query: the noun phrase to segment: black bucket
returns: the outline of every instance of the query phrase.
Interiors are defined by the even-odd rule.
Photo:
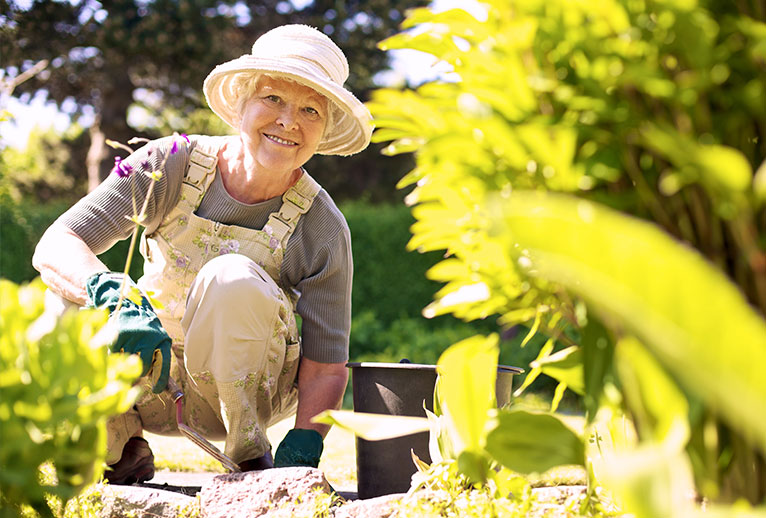
[[[406,363],[380,363],[364,362],[346,364],[352,370],[353,410],[360,412],[392,415],[425,417],[423,405],[433,412],[433,400],[437,368],[433,365]],[[365,499],[389,494],[406,492],[410,488],[411,477],[416,471],[411,455],[411,450],[426,463],[431,463],[428,444],[429,438],[427,431],[399,438],[377,441],[367,441],[356,437],[356,449],[358,492],[359,498]],[[515,367],[499,366],[496,387],[498,406],[502,407],[510,402],[513,376],[524,371]]]

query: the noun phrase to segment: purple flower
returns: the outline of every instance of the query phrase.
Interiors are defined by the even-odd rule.
[[[116,174],[120,177],[128,177],[133,172],[133,168],[128,164],[123,163],[122,158],[118,156],[114,160],[114,166],[112,172]]]
[[[178,150],[179,149],[178,144],[179,140],[178,139],[174,139],[170,150],[170,154],[175,154]],[[181,134],[180,137],[185,140],[188,144],[190,144],[190,140],[186,134]]]

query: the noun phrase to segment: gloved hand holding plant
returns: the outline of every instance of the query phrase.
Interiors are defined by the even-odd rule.
[[[110,348],[112,352],[125,352],[139,355],[143,363],[142,376],[146,375],[153,367],[160,368],[160,374],[153,388],[153,392],[158,393],[163,391],[167,386],[170,368],[171,350],[171,340],[149,302],[133,281],[122,273],[101,272],[90,277],[86,282],[89,307],[107,308],[111,314],[108,325],[113,326],[117,335]],[[123,280],[128,284],[125,286],[126,294],[120,301],[120,296]]]

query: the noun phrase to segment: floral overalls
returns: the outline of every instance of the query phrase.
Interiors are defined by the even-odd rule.
[[[181,323],[190,287],[201,268],[213,258],[232,253],[244,255],[259,265],[279,287],[280,269],[287,243],[300,217],[308,211],[321,187],[304,171],[297,183],[284,194],[280,211],[271,214],[262,231],[214,222],[194,214],[215,175],[218,149],[223,142],[221,137],[197,137],[196,145],[190,154],[188,169],[181,188],[180,201],[154,232],[142,238],[141,251],[145,259],[144,276],[138,281],[141,288],[164,306],[156,311],[173,342],[173,357],[171,375],[186,393],[184,411],[186,422],[209,439],[226,439],[225,453],[238,462],[261,455],[270,449],[265,427],[293,413],[297,403],[296,377],[300,353],[299,335],[294,314],[296,301],[291,290],[278,289],[279,313],[262,367],[233,380],[216,380],[213,373],[204,369],[186,369],[190,364]],[[177,431],[173,407],[167,393],[156,395],[145,389],[137,404],[141,427],[154,433],[173,433]]]

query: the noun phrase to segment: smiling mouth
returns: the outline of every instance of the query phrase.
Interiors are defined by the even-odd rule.
[[[270,140],[281,145],[295,146],[299,145],[296,142],[278,137],[279,136],[268,134],[264,134],[265,137]]]

